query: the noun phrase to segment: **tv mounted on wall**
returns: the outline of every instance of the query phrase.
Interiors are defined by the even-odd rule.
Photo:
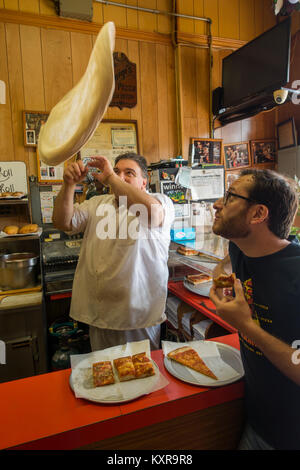
[[[223,103],[224,107],[234,106],[240,104],[241,102],[262,92],[272,92],[287,84],[289,80],[290,46],[290,26],[291,20],[289,16],[287,20],[283,21],[248,43],[239,49],[223,59],[222,77],[223,95]]]
[[[291,18],[289,17],[223,59],[222,70],[222,98],[219,107],[219,112],[222,120],[230,122],[230,114],[235,113],[240,120],[244,114],[253,115],[263,109],[269,109],[276,106],[273,96],[274,91],[283,87],[288,83],[289,79],[290,53],[291,31]]]

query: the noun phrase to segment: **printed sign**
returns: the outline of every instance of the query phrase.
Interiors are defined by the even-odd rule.
[[[164,181],[162,182],[161,183],[161,192],[169,197],[173,202],[173,203],[182,204],[187,202],[186,197],[187,189],[171,181]]]

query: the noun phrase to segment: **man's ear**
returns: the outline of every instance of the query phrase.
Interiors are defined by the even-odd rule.
[[[148,182],[147,178],[145,178],[143,179],[142,188],[143,190],[147,188],[147,182]]]
[[[267,220],[269,213],[268,207],[262,204],[257,204],[251,208],[252,210],[251,219],[250,223],[253,224],[258,224],[263,222]]]

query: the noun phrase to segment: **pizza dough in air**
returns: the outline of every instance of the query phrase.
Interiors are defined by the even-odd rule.
[[[113,22],[108,22],[102,28],[97,38],[89,60],[87,68],[83,76],[74,88],[69,91],[63,98],[51,111],[46,123],[41,127],[38,144],[39,158],[48,165],[54,166],[66,161],[79,151],[86,142],[90,139],[105,113],[113,95],[115,84],[114,76],[113,53],[115,41],[115,27]]]

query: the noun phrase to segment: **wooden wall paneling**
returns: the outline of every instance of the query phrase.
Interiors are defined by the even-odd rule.
[[[73,84],[72,75],[71,52],[70,33],[63,31],[42,28],[42,47],[44,76],[45,98],[46,108],[49,112],[71,88]]]
[[[24,25],[20,25],[21,50],[24,87],[24,109],[28,110],[43,111],[47,111],[45,107],[44,87],[43,66],[42,62],[41,37],[40,28]]]
[[[239,29],[239,0],[231,0],[229,3],[228,0],[219,0],[219,33],[220,37],[236,39],[239,39],[240,34]]]
[[[133,9],[129,9],[129,8],[124,11],[126,11],[126,15],[127,27],[130,28],[134,29],[138,29],[138,11]],[[131,6],[137,6],[138,0],[127,0],[127,4]]]
[[[121,27],[125,28],[127,26],[127,22],[126,9],[122,7],[108,5],[104,7],[103,14],[103,19],[104,23],[108,22],[109,21],[114,21],[116,27]],[[117,0],[119,1],[115,3],[119,3],[126,4],[126,0]]]
[[[157,31],[157,15],[145,12],[139,11],[138,16],[138,28],[143,31]],[[152,9],[159,9],[157,6],[157,1],[155,0],[138,0],[138,6],[143,8]]]
[[[23,83],[24,91],[24,108],[20,111],[26,110],[47,111],[45,106],[44,83],[41,44],[41,33],[40,28],[32,26],[20,25],[21,50],[22,56]],[[24,151],[27,162],[28,175],[37,175],[37,169],[36,152],[34,148],[24,147]],[[23,118],[22,120],[22,127],[23,125]]]
[[[19,0],[19,7],[20,11],[25,12],[33,13],[39,15],[40,12],[39,7],[39,0]]]
[[[210,98],[209,94],[210,90],[209,77],[210,60],[209,55],[209,49],[199,48],[196,51],[196,69],[195,78],[197,90],[197,135],[200,136],[210,138],[209,119],[209,112]]]
[[[205,21],[199,20],[194,20],[194,28],[195,34],[197,34],[204,35],[208,33],[207,27],[207,23]],[[204,0],[199,0],[195,2],[194,3],[194,16],[200,17],[204,17]]]
[[[70,34],[71,42],[72,67],[73,86],[76,85],[85,72],[87,67],[92,50],[93,46],[93,41],[91,35],[84,34],[71,32]]]
[[[157,105],[158,127],[158,136],[159,156],[158,160],[168,158],[169,154],[169,136],[168,129],[169,131],[168,120],[169,111],[168,108],[168,93],[167,70],[167,46],[156,44],[156,65],[157,87]]]
[[[194,0],[177,0],[177,13],[186,15],[190,15],[193,16],[194,14]],[[179,32],[192,33],[192,35],[195,31],[195,20],[191,19],[184,18],[178,17],[177,20],[177,24]]]
[[[7,161],[14,160],[14,149],[12,129],[11,104],[11,95],[9,83],[9,78],[7,62],[8,60],[7,56],[6,37],[5,23],[0,23],[0,51],[1,49],[0,58],[0,79],[4,81],[6,86],[6,105],[0,105],[0,161]]]
[[[8,64],[9,82],[11,101],[11,117],[14,151],[14,160],[28,162],[25,156],[23,133],[23,128],[22,111],[24,108],[24,100],[23,77],[21,52],[20,35],[20,26],[16,24],[5,24],[6,32],[7,50]]]
[[[226,125],[222,127],[221,132],[221,138],[223,139],[223,143],[228,143],[241,142],[242,138],[242,121],[237,121]]]
[[[143,132],[143,149],[144,155],[149,163],[159,160],[158,135],[157,96],[156,69],[156,63],[155,44],[140,42],[140,66],[141,88],[141,108]]]
[[[160,14],[162,15],[158,15],[157,20],[157,30],[159,33],[166,34],[170,34],[172,30],[173,18],[170,16]],[[159,0],[157,3],[157,8],[161,11],[163,11],[172,12],[173,2],[173,0]]]
[[[137,103],[135,107],[131,109],[130,115],[131,119],[137,121],[137,126],[139,146],[139,151],[142,156],[143,154],[143,126],[141,125],[142,121],[141,93],[141,73],[140,69],[139,46],[139,41],[128,41],[128,57],[130,61],[136,64],[137,84]]]
[[[4,0],[2,3],[5,8],[11,10],[19,10],[19,0]],[[1,1],[0,3],[0,8],[1,6]]]
[[[188,159],[189,141],[190,137],[197,137],[198,128],[197,109],[197,95],[196,72],[197,74],[196,65],[196,49],[192,47],[181,47],[180,50],[181,63],[180,68],[180,92],[182,99],[182,107],[181,111],[182,115],[182,153],[184,158]]]
[[[241,121],[242,127],[242,132],[241,141],[246,141],[255,140],[256,136],[256,118],[248,118]]]
[[[97,2],[93,2],[93,22],[97,23],[102,25],[104,23],[103,14],[103,4]]]
[[[249,42],[251,40],[255,37],[255,19],[254,4],[253,0],[240,0],[239,7],[239,15],[240,31],[240,35],[239,39]]]
[[[178,135],[177,120],[176,88],[175,73],[175,63],[174,48],[170,45],[167,49],[167,70],[168,92],[168,123],[169,131],[168,129],[169,141],[169,155],[173,158],[179,155]]]
[[[57,14],[55,10],[55,6],[53,1],[51,0],[39,0],[40,13],[41,15],[45,15],[56,16]],[[94,9],[94,5],[95,5],[94,3],[93,7]]]
[[[204,13],[204,17],[208,17],[212,20],[211,27],[211,32],[212,36],[218,37],[219,35],[219,11],[218,0],[204,0],[204,10],[203,8]]]

